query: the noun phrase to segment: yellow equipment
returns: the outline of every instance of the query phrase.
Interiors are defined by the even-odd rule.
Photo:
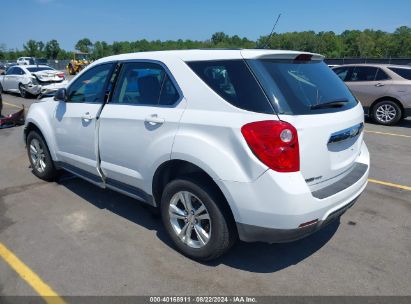
[[[78,73],[88,65],[91,63],[90,58],[89,60],[90,55],[89,53],[77,52],[73,52],[73,58],[69,63],[66,68],[69,75],[75,75]]]

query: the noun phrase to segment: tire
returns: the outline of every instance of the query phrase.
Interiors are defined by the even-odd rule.
[[[19,87],[19,91],[20,95],[22,98],[26,98],[28,97],[28,93],[25,89],[23,85],[23,84],[20,83],[18,87]]]
[[[386,101],[381,101],[375,104],[373,108],[372,115],[373,122],[383,125],[389,126],[397,124],[401,119],[403,115],[402,110],[399,105],[395,102],[390,100],[384,100]]]
[[[3,92],[3,88],[0,82],[0,94],[4,93]]]
[[[50,155],[50,153],[46,143],[43,137],[36,131],[31,131],[27,137],[27,151],[33,174],[39,178],[48,181],[52,181],[57,175],[57,171],[55,167],[54,163]]]
[[[161,201],[161,214],[163,223],[167,233],[179,251],[186,256],[195,260],[202,261],[208,261],[216,258],[227,252],[234,243],[237,237],[234,222],[230,217],[227,210],[218,203],[224,198],[215,190],[210,185],[193,178],[184,178],[171,181],[164,189]],[[187,212],[182,214],[183,209],[187,210],[182,202],[181,195],[186,199],[189,198],[193,210],[200,211],[201,205],[205,207],[205,211],[199,212],[197,216]],[[184,231],[184,226],[192,227],[191,223],[196,227],[188,228],[191,232],[189,238],[184,232],[180,238],[177,233]],[[173,216],[170,213],[179,214]],[[179,209],[178,213],[175,208]]]

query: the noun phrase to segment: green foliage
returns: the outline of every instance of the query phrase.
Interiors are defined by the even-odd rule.
[[[45,50],[46,57],[49,59],[57,59],[58,56],[61,51],[59,44],[57,40],[53,39],[54,40],[51,40],[46,43]]]
[[[319,53],[324,55],[328,58],[357,57],[373,57],[377,58],[388,57],[411,57],[411,27],[401,26],[392,33],[367,29],[363,31],[355,30],[347,30],[338,35],[331,31],[317,33],[313,31],[293,32],[273,34],[269,40],[267,34],[254,41],[235,35],[231,36],[221,32],[214,33],[209,40],[200,41],[196,40],[169,40],[163,41],[157,40],[149,41],[145,39],[134,41],[116,41],[110,44],[104,41],[97,41],[93,44],[89,38],[83,38],[76,43],[75,49],[84,52],[88,52],[92,54],[93,59],[118,54],[134,52],[179,49],[210,48],[263,48],[296,50]],[[13,60],[21,56],[47,57],[49,59],[71,59],[72,53],[61,49],[57,40],[53,39],[45,44],[41,41],[29,40],[23,47],[24,51],[14,50],[7,50],[4,44],[0,45],[0,59]]]
[[[81,52],[89,53],[90,52],[93,45],[90,39],[86,38],[83,38],[76,43],[75,48],[77,50]]]

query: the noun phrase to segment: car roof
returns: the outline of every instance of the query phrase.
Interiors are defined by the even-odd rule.
[[[101,63],[111,61],[140,59],[163,60],[169,58],[178,58],[184,61],[207,60],[219,60],[246,59],[269,59],[273,58],[278,59],[292,59],[301,54],[308,54],[312,55],[314,60],[324,60],[323,56],[318,54],[306,52],[283,50],[250,49],[193,49],[189,50],[179,50],[157,51],[141,52],[124,54],[111,56],[99,59],[94,63]]]
[[[354,66],[366,66],[388,68],[402,68],[411,69],[411,66],[407,65],[403,65],[387,64],[369,63],[363,63],[359,64],[344,64],[339,66],[339,67]]]
[[[30,68],[38,68],[36,67],[43,68],[52,68],[52,67],[45,65],[24,65],[19,67]]]

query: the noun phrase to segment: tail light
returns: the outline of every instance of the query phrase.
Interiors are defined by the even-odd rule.
[[[63,73],[59,73],[56,75],[60,78],[64,78],[65,76],[65,74]]]
[[[266,165],[271,169],[280,172],[295,172],[300,170],[299,149],[297,130],[289,123],[281,121],[261,121],[257,122],[253,122],[245,125],[240,129],[248,145],[255,155]]]

